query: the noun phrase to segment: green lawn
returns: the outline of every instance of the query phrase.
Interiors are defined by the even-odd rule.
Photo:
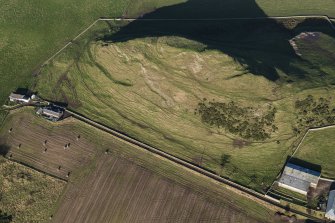
[[[335,143],[334,139],[335,131],[335,127],[318,131],[313,131],[309,132],[298,151],[297,152],[294,157],[321,166],[322,170],[321,175],[324,177],[335,179],[335,168],[334,164],[335,160]]]

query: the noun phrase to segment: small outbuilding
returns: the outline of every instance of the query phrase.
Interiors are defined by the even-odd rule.
[[[331,190],[333,191],[330,191],[328,199],[327,207],[325,217],[330,220],[335,221],[335,190]]]
[[[320,178],[321,173],[292,163],[287,163],[281,176],[278,182],[279,186],[302,194],[307,195],[308,192],[310,187],[315,188],[317,187],[318,182]]]
[[[15,93],[11,93],[9,97],[10,101],[13,102],[25,103],[29,103],[31,99],[29,96],[21,94]]]

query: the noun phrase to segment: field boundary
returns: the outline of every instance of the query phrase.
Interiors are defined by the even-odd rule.
[[[314,132],[326,129],[333,128],[335,127],[335,123],[334,125],[330,125],[321,127],[312,127],[308,129],[302,138],[300,142],[289,159],[286,161],[288,162],[292,159],[299,149],[305,139],[310,132]]]
[[[259,17],[239,17],[225,18],[221,18],[187,19],[177,19],[179,18],[171,19],[166,18],[164,19],[157,19],[135,18],[124,18],[120,17],[114,18],[104,18],[102,17],[97,19],[93,22],[70,41],[66,44],[59,50],[51,56],[44,62],[42,64],[39,68],[43,68],[45,66],[53,59],[70,45],[81,36],[91,29],[94,25],[100,21],[124,21],[128,22],[141,21],[218,21],[241,20],[264,20],[271,19],[269,20],[289,19],[300,18],[305,19],[312,18],[321,19],[325,19],[329,24],[331,28],[335,31],[335,26],[333,23],[331,18],[326,15],[296,15],[294,16],[281,16]]]
[[[289,159],[288,158],[284,164],[284,166],[293,158],[300,148],[305,139],[310,132],[315,132],[331,128],[335,128],[335,124],[333,125],[322,126],[316,127],[311,127],[307,129],[304,134],[296,148],[294,150],[292,154]],[[266,196],[272,189],[272,188],[276,182],[279,177],[280,177],[281,173],[282,172],[284,167],[282,169],[277,176],[276,180],[274,181],[265,194]],[[323,177],[319,178],[328,181],[335,182],[335,179],[321,178]]]
[[[175,164],[180,165],[185,168],[191,171],[195,172],[218,182],[222,183],[228,187],[226,188],[248,198],[264,205],[269,205],[273,207],[279,208],[284,211],[289,211],[294,214],[296,214],[313,220],[317,222],[321,222],[324,220],[311,215],[310,215],[298,210],[292,208],[292,207],[288,210],[286,206],[280,203],[280,200],[274,198],[266,194],[268,193],[263,194],[239,184],[234,182],[215,173],[194,164],[190,162],[156,148],[131,137],[121,132],[116,130],[97,122],[90,119],[78,113],[68,109],[64,110],[72,117],[77,120],[85,123],[92,127],[100,130],[108,134],[113,136],[119,140],[138,148],[148,151],[157,155],[164,159],[168,160]],[[37,169],[28,165],[22,163],[13,159],[6,158],[15,162],[23,165],[33,169],[66,182],[69,182],[66,180],[61,178]],[[16,107],[9,110],[18,110],[26,106],[37,107],[33,104],[28,104],[21,107]],[[333,126],[320,127],[317,129],[322,129],[326,128],[335,127],[335,125]]]
[[[258,202],[262,202],[286,210],[285,206],[281,204],[279,200],[275,199],[251,189],[236,183],[226,178],[224,178],[208,170],[187,161],[144,143],[116,130],[102,124],[94,121],[78,113],[67,109],[66,111],[78,120],[86,123],[91,126],[101,130],[117,138],[133,145],[134,146],[139,147],[153,153],[174,163],[180,165],[224,184],[243,193],[250,195],[254,199],[258,200]],[[45,66],[68,47],[76,40],[90,30],[94,25],[100,21],[123,21],[128,22],[141,21],[145,22],[146,21],[219,21],[242,20],[273,20],[302,18],[303,19],[313,18],[318,19],[325,19],[329,24],[331,28],[335,31],[335,27],[331,19],[325,15],[297,15],[295,16],[274,16],[268,17],[230,18],[186,19],[156,19],[134,18],[98,18],[76,36],[50,57],[41,65],[41,69]],[[317,129],[308,129],[302,138],[298,146],[294,151],[291,157],[293,157],[306,137],[309,131],[316,131],[327,127],[321,127]],[[291,209],[290,212],[315,220],[319,221],[321,220],[298,210]]]
[[[225,184],[231,190],[237,190],[243,194],[248,194],[250,199],[254,200],[256,202],[261,203],[282,209],[283,210],[287,210],[287,207],[281,204],[280,201],[267,195],[268,194],[262,194],[258,192],[241,185],[222,177],[196,165],[175,156],[156,148],[139,141],[111,128],[94,121],[82,115],[67,109],[66,110],[72,117],[89,125],[93,127],[101,130],[121,140],[140,148],[153,153],[178,165],[185,167],[190,170],[210,178],[218,182]],[[294,214],[306,217],[313,220],[317,222],[321,222],[323,220],[307,214],[303,212],[291,208],[289,211]]]
[[[13,162],[21,165],[43,174],[49,176],[58,180],[60,180],[66,183],[68,183],[68,180],[65,179],[55,175],[46,172],[34,167],[35,166],[29,165],[20,161],[16,160],[13,158],[6,157],[4,156],[5,159],[11,162]]]

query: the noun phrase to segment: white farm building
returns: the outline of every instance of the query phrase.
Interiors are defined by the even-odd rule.
[[[287,163],[281,176],[278,182],[279,186],[302,194],[307,195],[307,191],[308,192],[310,187],[315,188],[317,186],[321,173],[317,171],[311,170],[291,163]]]
[[[28,103],[30,101],[30,97],[29,97],[25,95],[15,93],[11,93],[9,97],[10,101],[13,102]]]

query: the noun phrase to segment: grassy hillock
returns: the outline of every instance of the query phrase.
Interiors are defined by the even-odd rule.
[[[333,33],[325,21],[304,20],[274,21],[185,22],[147,22],[145,26],[141,21],[134,22],[108,35],[99,36],[101,41],[89,43],[90,37],[83,42],[78,41],[40,73],[38,67],[49,55],[69,41],[81,30],[99,16],[136,16],[165,5],[176,4],[146,14],[143,18],[169,18],[174,17],[189,18],[260,17],[278,15],[305,14],[333,14],[332,1],[304,1],[303,7],[297,2],[287,1],[276,4],[276,8],[264,1],[205,1],[194,0],[186,1],[169,0],[133,2],[121,1],[105,2],[101,0],[95,3],[70,1],[53,3],[31,1],[23,3],[9,2],[1,6],[0,30],[3,34],[0,41],[2,54],[7,56],[0,63],[2,79],[0,101],[4,101],[10,91],[18,87],[31,87],[45,98],[68,103],[70,107],[89,117],[172,153],[222,174],[242,183],[259,189],[267,187],[276,175],[297,137],[293,130],[295,113],[294,102],[298,96],[306,96],[304,89],[327,86],[328,92],[322,88],[319,94],[329,94],[335,81],[333,51],[328,49],[334,45]],[[221,103],[235,102],[242,107],[264,108],[272,105],[278,110],[273,124],[279,129],[268,138],[248,139],[243,149],[237,150],[235,144],[247,137],[227,131],[207,126],[194,114],[194,110],[202,98],[214,99]],[[321,37],[311,44],[296,42],[303,52],[301,57],[296,55],[288,40],[305,31],[319,32]],[[230,162],[222,169],[221,158],[222,154],[231,155]],[[112,23],[101,29],[107,30],[116,28]],[[319,59],[327,56],[327,60]],[[38,74],[38,78],[30,74]]]
[[[293,82],[286,79],[287,74],[283,71],[279,71],[280,76],[278,80],[274,81],[254,71],[249,66],[217,49],[212,48],[202,42],[174,36],[168,37],[150,37],[113,43],[93,42],[89,45],[79,59],[70,59],[76,48],[71,48],[43,70],[39,78],[36,90],[49,99],[68,103],[69,107],[95,120],[119,130],[168,152],[203,166],[243,184],[261,190],[270,185],[280,170],[286,158],[290,155],[295,143],[299,138],[295,131],[297,110],[294,103],[300,98],[305,98],[309,93],[318,96],[330,94],[335,90],[330,86],[326,89],[317,82],[299,81]],[[242,108],[255,108],[247,114],[250,122],[253,116],[262,118],[262,111],[266,111],[269,107],[277,110],[272,124],[279,129],[264,138],[248,138],[232,132],[205,124],[194,111],[203,98],[226,104],[232,101]],[[268,54],[269,59],[279,57],[286,51],[280,50]],[[245,48],[246,53],[255,54],[263,53],[262,49]],[[293,61],[303,67],[305,62],[297,57],[293,57]],[[221,163],[224,156],[229,158],[229,162]],[[273,42],[283,37],[279,35]],[[301,90],[313,86],[315,88]]]
[[[176,4],[181,5],[186,0],[150,0],[130,2],[129,0],[116,0],[112,1],[100,0],[93,3],[87,0],[78,2],[77,0],[51,2],[36,0],[29,0],[23,2],[11,1],[1,2],[0,7],[0,52],[3,56],[0,62],[0,73],[1,77],[0,86],[0,105],[4,102],[10,91],[14,90],[18,87],[30,87],[34,82],[34,74],[38,73],[39,66],[47,58],[73,38],[82,30],[99,17],[107,16],[111,17],[126,16],[132,17],[140,15],[146,12],[154,10],[164,6]],[[260,0],[255,2],[247,0],[244,0],[239,3],[230,0],[220,4],[218,9],[227,8],[220,13],[221,17],[227,17],[229,12],[235,12],[230,10],[236,6],[244,8],[244,10],[238,10],[234,14],[235,17],[243,16],[243,13],[248,12],[257,15],[262,11],[264,16],[306,14],[326,14],[330,16],[335,16],[335,11],[332,0],[320,1],[307,0],[292,1],[286,0],[281,2]],[[188,16],[187,12],[194,10],[207,8],[211,10],[219,4],[206,3],[207,7],[205,7],[196,0],[192,0],[185,8],[189,9],[181,14]],[[177,16],[179,14],[171,13]],[[164,13],[160,12],[163,17]]]

